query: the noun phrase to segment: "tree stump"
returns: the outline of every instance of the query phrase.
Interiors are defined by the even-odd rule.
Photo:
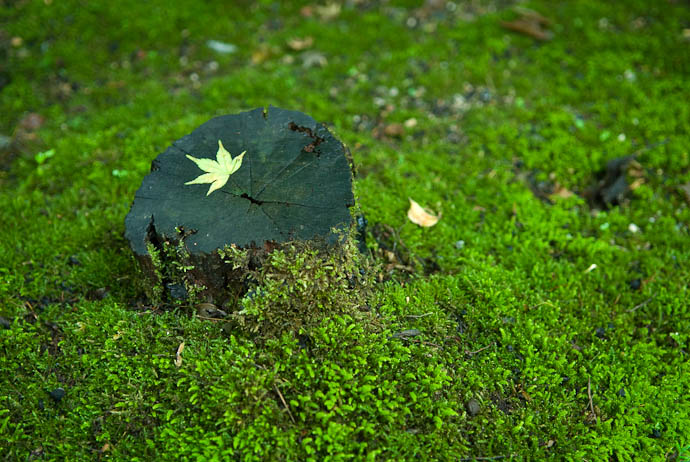
[[[350,210],[354,203],[349,152],[324,126],[305,114],[270,106],[268,110],[261,108],[238,114],[213,118],[174,143],[152,162],[151,172],[144,178],[125,221],[126,237],[144,273],[152,284],[160,288],[158,295],[186,300],[192,290],[215,303],[221,302],[236,290],[242,275],[222,258],[223,250],[229,246],[258,253],[270,251],[289,241],[306,241],[337,245],[339,232],[348,233],[353,222]]]

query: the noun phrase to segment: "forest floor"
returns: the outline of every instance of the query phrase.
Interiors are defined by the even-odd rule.
[[[2,460],[505,460],[690,461],[690,292],[690,9],[684,1],[383,1],[354,0],[316,4],[262,1],[76,1],[0,1],[0,442]],[[377,268],[375,288],[362,299],[362,313],[325,317],[318,327],[261,340],[182,303],[172,309],[147,302],[135,260],[123,235],[125,215],[153,159],[170,144],[212,117],[270,105],[302,111],[321,121],[350,148],[358,172],[354,182],[358,206],[368,221],[367,250]],[[434,227],[422,228],[408,220],[409,197],[442,217]]]

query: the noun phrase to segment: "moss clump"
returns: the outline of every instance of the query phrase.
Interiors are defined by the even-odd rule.
[[[219,253],[226,264],[232,265],[233,270],[240,271],[245,291],[237,304],[238,310],[231,315],[233,322],[250,332],[272,337],[287,331],[295,332],[313,327],[328,316],[339,314],[355,315],[364,311],[364,295],[371,286],[370,272],[365,271],[366,262],[361,257],[353,238],[342,238],[340,245],[328,246],[313,242],[294,241],[284,244],[270,252],[259,254],[232,246],[227,247]]]
[[[186,304],[198,302],[206,287],[198,282],[192,275],[196,265],[191,264],[191,256],[184,242],[184,238],[177,240],[165,240],[157,246],[152,243],[147,243],[147,249],[150,259],[146,265],[150,271],[143,270],[149,277],[142,285],[143,290],[155,305],[164,301],[171,301],[178,304],[182,303]]]

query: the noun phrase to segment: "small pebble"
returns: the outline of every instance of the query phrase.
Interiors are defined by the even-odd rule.
[[[487,103],[491,101],[492,97],[491,93],[488,89],[484,89],[480,92],[479,96],[480,100],[485,103]]]
[[[459,240],[455,242],[455,248],[459,250],[464,248],[465,244],[465,241],[463,240]]]
[[[621,388],[617,393],[618,396],[622,398],[626,397],[626,393],[624,388]]]
[[[634,223],[630,223],[628,227],[628,230],[632,233],[634,234],[640,231],[639,227],[635,224]]]
[[[467,402],[465,407],[468,414],[473,417],[477,415],[481,410],[481,408],[479,402],[474,397]]]
[[[640,289],[642,284],[641,279],[637,278],[629,282],[629,285],[632,290],[638,290]]]
[[[602,327],[597,327],[595,331],[595,336],[601,339],[605,339],[606,337],[605,329]]]
[[[206,43],[207,47],[216,52],[223,54],[229,54],[233,53],[237,51],[237,47],[236,45],[215,40],[208,40]]]
[[[165,285],[171,297],[178,300],[185,300],[188,296],[187,290],[183,285],[179,284],[169,284],[171,283]]]
[[[61,401],[61,399],[65,396],[66,392],[63,387],[58,387],[50,392],[51,397],[56,403]]]
[[[12,140],[11,138],[5,135],[0,135],[0,150],[3,150],[9,148],[11,144]]]

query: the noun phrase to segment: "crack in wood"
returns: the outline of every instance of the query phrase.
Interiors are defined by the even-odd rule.
[[[322,143],[324,139],[314,134],[312,130],[308,127],[300,126],[293,122],[289,122],[288,126],[290,130],[303,133],[310,137],[313,141],[303,147],[303,151],[310,153],[314,152],[317,146]],[[317,150],[316,154],[318,158],[319,154]]]

